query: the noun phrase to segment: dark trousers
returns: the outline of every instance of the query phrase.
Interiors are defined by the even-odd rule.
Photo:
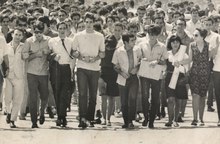
[[[53,91],[56,104],[58,118],[62,118],[66,117],[67,113],[66,111],[68,106],[69,106],[71,94],[70,92],[71,84],[71,73],[70,66],[69,64],[61,65],[57,63],[56,67],[54,68],[50,71],[51,83]]]
[[[160,101],[159,97],[161,84],[161,80],[155,80],[142,77],[139,79],[141,80],[142,98],[142,103],[143,113],[146,121],[147,120],[148,122],[148,119],[150,123],[153,123],[155,119],[159,106]],[[150,87],[151,89],[151,98],[150,96]],[[151,99],[151,102],[149,102],[149,101],[149,96]]]
[[[214,70],[213,74],[214,86],[215,90],[215,94],[217,107],[218,117],[220,121],[220,72],[215,72]]]
[[[136,107],[138,91],[139,83],[138,79],[136,75],[134,75],[130,77],[126,80],[126,84],[125,86],[119,85],[119,92],[121,99],[121,108],[123,116],[124,122],[126,124],[131,123],[133,119],[134,121],[136,117]]]
[[[40,116],[44,116],[44,112],[48,102],[48,77],[46,74],[45,76],[35,75],[28,73],[27,72],[27,77],[29,92],[30,99],[29,108],[31,116],[31,120],[33,124],[37,123],[37,119],[38,105],[37,106],[38,98],[38,94],[40,94],[41,105],[40,110]]]
[[[209,85],[208,92],[207,105],[209,106],[213,106],[214,91],[214,86],[213,73],[212,74],[211,72]]]
[[[97,93],[98,85],[98,81],[100,74],[100,72],[98,71],[86,70],[87,69],[78,68],[77,71],[77,80],[79,95],[79,115],[80,119],[83,118],[85,118],[90,121],[94,120],[95,109],[96,105]],[[89,91],[89,96],[88,94]]]

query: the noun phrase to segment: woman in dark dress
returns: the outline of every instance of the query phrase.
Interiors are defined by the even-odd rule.
[[[174,60],[179,56],[179,50],[181,47],[181,40],[179,36],[173,35],[168,39],[167,46],[168,51],[167,70],[167,74],[165,80],[165,88],[168,101],[168,113],[169,119],[165,126],[169,127],[173,126],[172,125],[176,127],[180,125],[177,122],[181,104],[181,101],[188,98],[187,92],[186,85],[179,85],[177,84],[175,89],[171,89],[169,86],[173,72],[175,67],[173,64]],[[184,77],[184,74],[180,72],[177,82],[183,77]],[[188,57],[187,53],[186,55],[185,53],[184,58],[187,59]],[[185,67],[182,68],[185,69]],[[186,71],[181,71],[184,72]]]
[[[106,36],[105,41],[106,48],[105,49],[105,58],[102,59],[101,64],[101,74],[100,78],[99,83],[101,86],[105,85],[105,87],[106,87],[104,92],[102,91],[102,100],[102,112],[104,120],[103,125],[111,126],[111,123],[110,118],[112,114],[114,103],[115,100],[113,99],[117,96],[119,96],[119,92],[117,83],[116,82],[118,73],[113,69],[112,59],[113,55],[118,43],[118,41],[121,37],[121,35],[123,31],[123,25],[120,23],[115,23],[114,26],[114,34],[113,34]],[[107,123],[106,120],[106,116],[107,118]]]
[[[197,28],[193,34],[194,38],[194,43],[193,41],[190,45],[189,60],[180,62],[180,63],[191,62],[192,62],[192,66],[190,72],[190,87],[192,95],[193,116],[194,118],[191,124],[192,125],[196,126],[198,122],[198,113],[199,111],[200,126],[203,126],[204,124],[203,118],[205,105],[205,101],[208,89],[210,76],[211,68],[210,70],[209,59],[209,44],[204,40],[208,32],[204,29],[199,29]]]

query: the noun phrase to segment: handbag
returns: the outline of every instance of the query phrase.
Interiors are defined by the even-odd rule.
[[[185,71],[187,70],[184,68],[184,73],[182,77],[179,77],[178,82],[177,80],[177,85],[182,86],[186,86],[184,85],[189,84],[189,73]]]

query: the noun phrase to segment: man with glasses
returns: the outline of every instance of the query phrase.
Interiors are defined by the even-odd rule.
[[[34,36],[31,37],[26,40],[22,53],[22,55],[23,59],[28,61],[27,70],[27,75],[28,87],[30,95],[30,105],[29,105],[31,117],[32,124],[32,128],[38,128],[37,121],[37,114],[38,108],[37,103],[38,95],[40,94],[41,105],[40,112],[40,118],[39,120],[40,124],[43,124],[45,120],[44,113],[48,100],[48,66],[47,55],[49,54],[49,50],[48,43],[49,37],[47,37],[43,35],[44,25],[41,23],[37,23],[34,27]]]
[[[77,79],[79,94],[79,113],[80,121],[78,127],[86,128],[88,126],[86,121],[90,121],[90,127],[94,127],[92,121],[94,121],[94,116],[96,103],[97,93],[99,75],[100,67],[100,59],[105,57],[105,51],[104,36],[100,33],[94,31],[93,27],[95,20],[95,16],[91,13],[86,13],[84,18],[86,29],[83,31],[76,34],[73,40],[73,49],[74,51],[73,56],[78,59],[77,66]],[[89,96],[88,94],[89,91]]]

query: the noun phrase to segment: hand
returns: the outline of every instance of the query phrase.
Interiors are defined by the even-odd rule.
[[[152,67],[155,67],[158,63],[158,61],[156,60],[152,61],[148,64]]]
[[[179,67],[180,65],[179,61],[175,61],[174,64],[175,67]]]
[[[60,58],[60,55],[57,54],[54,58],[54,60],[58,62]]]
[[[96,58],[94,57],[90,57],[90,63],[94,63],[96,60]]]
[[[138,67],[135,67],[129,72],[134,75],[135,73],[136,75],[138,71]]]
[[[6,78],[9,74],[9,68],[7,68],[5,75]]]
[[[78,58],[80,54],[79,53],[78,51],[74,51],[73,53],[72,51],[72,56],[76,58]]]
[[[43,54],[46,55],[50,53],[50,50],[48,49],[43,49]]]
[[[38,51],[35,55],[37,56],[35,57],[40,57],[40,59],[43,55],[43,51]]]
[[[127,73],[123,72],[119,73],[126,79],[130,77],[131,76]]]
[[[86,56],[82,58],[82,60],[88,63],[90,63],[90,57],[88,56]]]

